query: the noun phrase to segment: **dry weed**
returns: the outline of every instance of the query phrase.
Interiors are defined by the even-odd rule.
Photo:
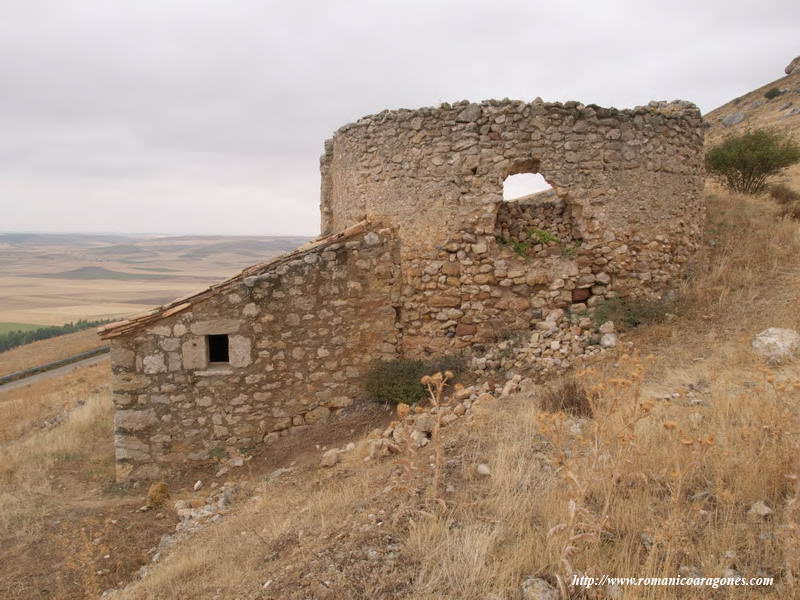
[[[83,464],[88,477],[95,476],[99,481],[113,480],[113,405],[106,391],[99,391],[88,396],[85,402],[71,410],[57,427],[37,431],[18,441],[8,443],[0,448],[0,535],[25,532],[29,535],[34,535],[40,530],[45,516],[53,506],[57,506],[64,501],[63,491],[54,487],[58,482],[51,477],[53,471],[70,464]]]
[[[170,497],[170,496],[166,482],[160,481],[161,482],[156,482],[151,485],[148,490],[146,505],[147,507],[154,508],[162,506]]]
[[[454,377],[453,372],[447,371],[443,373],[438,372],[430,376],[424,376],[421,381],[427,390],[432,407],[437,412],[431,438],[435,453],[431,490],[433,499],[444,505],[442,490],[444,475],[444,447],[441,434],[443,411],[450,403],[453,397],[445,398],[444,391],[448,381]]]
[[[593,413],[589,395],[584,386],[573,377],[569,377],[563,380],[550,383],[543,388],[540,394],[540,406],[542,410],[553,413],[562,412],[575,416],[591,418]]]
[[[465,422],[463,438],[447,455],[461,466],[447,478],[456,491],[446,495],[448,510],[414,517],[406,529],[392,530],[390,515],[410,502],[390,485],[397,464],[372,460],[343,479],[319,479],[318,472],[260,494],[261,499],[195,538],[190,546],[166,560],[127,593],[128,598],[192,597],[213,588],[221,597],[271,596],[284,598],[321,597],[393,597],[420,600],[484,600],[492,596],[517,597],[522,579],[530,574],[561,583],[562,595],[582,596],[584,592],[569,588],[569,574],[673,577],[681,567],[692,567],[707,576],[719,576],[729,568],[745,576],[775,576],[776,585],[754,591],[760,596],[796,597],[800,566],[798,508],[800,463],[800,366],[763,369],[748,347],[753,334],[769,326],[799,328],[798,224],[775,218],[775,205],[766,198],[711,197],[707,247],[680,288],[681,315],[657,326],[640,328],[625,336],[643,351],[619,356],[580,374],[576,381],[585,389],[592,419],[579,418],[562,411],[540,412],[527,396],[513,397]],[[384,561],[357,562],[369,534],[400,541],[403,557],[389,570],[374,576]],[[624,588],[624,598],[706,598],[708,588]],[[264,559],[261,541],[243,537],[254,529],[275,549]],[[774,512],[764,517],[749,514],[752,504],[762,501]],[[490,464],[491,477],[476,476],[477,463]],[[395,585],[390,591],[364,590],[377,582]]]

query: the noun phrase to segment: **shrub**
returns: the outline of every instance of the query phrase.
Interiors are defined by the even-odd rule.
[[[146,505],[149,507],[161,507],[170,497],[166,483],[162,481],[151,484],[148,492]]]
[[[594,319],[598,326],[608,321],[613,321],[619,329],[630,329],[638,326],[662,322],[668,313],[674,312],[676,302],[666,299],[618,298],[611,298],[600,304],[595,308]]]
[[[765,97],[770,100],[775,98],[781,95],[782,93],[780,89],[776,87],[771,87],[768,91],[764,93],[764,97]]]
[[[772,198],[780,204],[785,205],[800,201],[800,194],[785,184],[774,184],[769,187],[769,193]]]
[[[592,406],[589,395],[585,387],[572,377],[558,383],[550,385],[544,388],[540,397],[540,406],[542,410],[549,412],[564,412],[575,416],[592,418],[593,414]]]
[[[779,173],[789,166],[800,162],[800,146],[791,138],[780,132],[761,129],[749,131],[739,135],[730,136],[718,145],[710,149],[706,155],[706,167],[709,173],[732,191],[753,194],[763,191],[768,178]]]
[[[438,372],[449,371],[453,372],[456,378],[465,371],[466,364],[462,357],[450,355],[428,360],[408,359],[396,359],[388,361],[376,361],[369,370],[364,381],[364,388],[368,397],[376,402],[395,405],[400,403],[415,404],[427,396],[426,390],[421,381],[421,377]]]

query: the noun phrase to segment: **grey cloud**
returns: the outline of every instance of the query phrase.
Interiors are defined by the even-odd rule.
[[[384,108],[413,107],[468,98],[576,99],[624,108],[656,99],[686,98],[707,110],[781,75],[784,64],[800,51],[796,44],[797,2],[780,0],[755,9],[751,2],[517,1],[407,1],[271,2],[240,0],[118,0],[0,0],[0,187],[0,205],[6,218],[2,229],[314,234],[318,227],[318,158],[324,140],[340,125]]]

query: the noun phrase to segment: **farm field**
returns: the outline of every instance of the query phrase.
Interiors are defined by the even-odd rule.
[[[7,333],[11,331],[27,331],[36,329],[41,326],[39,325],[24,323],[0,322],[0,334]]]
[[[0,234],[0,333],[17,328],[34,328],[45,325],[58,325],[81,319],[95,320],[119,318],[142,311],[196,291],[234,274],[244,267],[264,261],[291,250],[308,240],[303,237],[258,237],[192,236],[161,237],[66,234]]]

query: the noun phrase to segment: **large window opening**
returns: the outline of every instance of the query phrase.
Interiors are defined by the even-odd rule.
[[[219,335],[207,335],[208,357],[209,363],[229,363],[229,344],[228,335],[224,334]]]
[[[540,194],[544,197],[544,192],[552,191],[552,187],[544,178],[540,173],[519,173],[507,177],[504,182],[503,187],[503,201],[516,201],[526,199],[532,196]]]
[[[503,202],[498,202],[495,226],[495,236],[497,240],[522,258],[574,257],[578,246],[572,232],[571,215],[567,203],[556,195],[556,191],[539,172],[540,166],[539,161],[535,159],[517,161],[509,169],[503,184]]]

